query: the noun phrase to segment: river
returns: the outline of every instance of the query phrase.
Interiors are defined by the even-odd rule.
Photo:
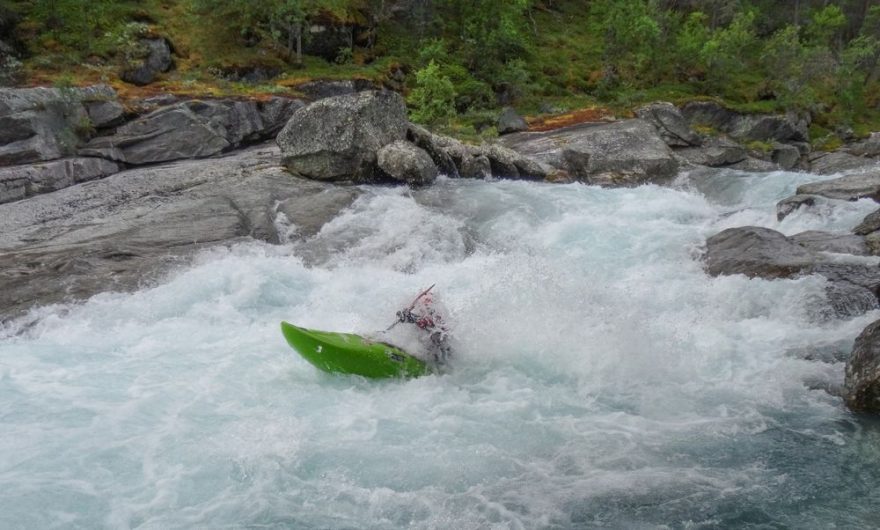
[[[817,176],[794,173],[749,174],[723,172],[709,176],[681,177],[676,186],[617,189],[507,181],[442,180],[427,190],[368,186],[354,205],[305,242],[282,217],[277,222],[290,233],[290,243],[278,246],[251,243],[205,252],[194,262],[132,294],[101,294],[80,305],[45,307],[0,331],[0,528],[457,528],[872,528],[880,524],[880,422],[854,416],[827,390],[843,383],[844,359],[854,339],[880,312],[850,319],[828,318],[822,279],[766,280],[706,276],[698,259],[706,238],[727,227],[759,224],[791,234],[810,229],[847,232],[876,207],[871,201],[824,203],[776,221],[774,204]],[[319,329],[367,333],[386,328],[417,291],[433,284],[451,316],[455,357],[449,372],[410,380],[373,381],[318,372],[288,348],[278,328],[281,320]]]

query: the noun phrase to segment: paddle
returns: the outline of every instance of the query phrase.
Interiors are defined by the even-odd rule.
[[[409,311],[413,309],[418,301],[425,295],[429,293],[433,288],[437,284],[435,283],[420,293],[413,301],[405,311]],[[395,327],[401,320],[397,320],[382,332],[385,333],[389,331]]]

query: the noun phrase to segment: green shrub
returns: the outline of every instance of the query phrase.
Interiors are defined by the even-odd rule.
[[[440,72],[440,67],[432,60],[428,65],[416,72],[416,86],[411,92],[407,101],[414,107],[411,113],[413,120],[422,123],[432,123],[447,119],[455,115],[455,90],[451,81]]]

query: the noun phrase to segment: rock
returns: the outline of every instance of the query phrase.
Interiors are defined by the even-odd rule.
[[[743,274],[749,277],[758,277],[768,279],[792,277],[810,268],[816,260],[815,254],[778,232],[767,228],[757,227],[739,227],[727,229],[709,238],[706,244],[707,249],[704,257],[708,273],[713,276],[722,275]]]
[[[844,391],[844,398],[848,407],[854,411],[880,413],[880,321],[875,321],[864,329],[860,335],[856,338],[852,354],[846,366],[846,373]]]
[[[856,142],[845,147],[842,150],[849,154],[861,157],[880,157],[880,132],[872,132],[869,137],[863,140]]]
[[[276,147],[262,146],[240,151],[231,156],[127,170],[103,179],[79,184],[51,193],[0,206],[0,320],[11,318],[36,305],[79,300],[102,291],[135,289],[207,247],[252,239],[276,242],[287,239],[287,233],[279,233],[278,211],[297,227],[296,237],[307,238],[318,232],[321,226],[349,206],[359,193],[358,188],[333,186],[291,177],[278,163],[280,153]]]
[[[795,142],[807,142],[809,138],[808,134],[809,120],[805,117],[792,114],[784,115],[745,115],[729,110],[717,103],[709,101],[698,101],[685,104],[682,108],[681,112],[685,119],[693,126],[699,126],[708,127],[728,134],[738,140],[788,143]]]
[[[441,173],[453,178],[461,176],[460,168],[466,158],[471,158],[465,154],[467,150],[462,143],[451,138],[435,135],[423,127],[410,123],[407,132],[407,140],[425,151],[431,158]]]
[[[58,190],[80,182],[104,177],[118,172],[120,168],[116,163],[98,158],[68,158],[30,165],[0,168],[0,183],[6,183],[7,193],[0,191],[0,203],[21,199],[25,197]]]
[[[181,98],[172,94],[163,94],[159,95],[129,100],[127,103],[134,113],[138,115],[147,114],[155,111],[162,107],[170,106],[181,101]]]
[[[16,88],[0,89],[0,165],[11,165],[50,160],[73,154],[77,145],[88,133],[90,128],[89,118],[82,104],[82,92],[78,89],[34,88],[17,89]]]
[[[797,147],[790,145],[775,143],[770,154],[771,161],[783,168],[784,169],[791,169],[797,166],[800,161],[801,153]]]
[[[528,130],[528,124],[512,107],[505,107],[499,117],[496,127],[499,135]]]
[[[656,127],[661,138],[671,147],[688,147],[701,145],[702,141],[701,137],[691,129],[681,112],[672,103],[664,102],[657,102],[642,107],[635,111],[636,116],[650,123]]]
[[[866,288],[847,281],[836,281],[827,283],[825,291],[830,311],[822,317],[824,321],[833,318],[852,318],[880,308],[880,303],[876,294]]]
[[[731,169],[748,172],[764,172],[777,171],[781,169],[778,165],[772,162],[748,156],[743,160],[727,167]]]
[[[359,92],[368,91],[374,91],[381,88],[369,80],[361,79],[354,79],[352,80],[313,80],[297,85],[295,89],[313,101],[330,97],[355,94]]]
[[[804,206],[814,206],[816,201],[816,196],[799,194],[779,201],[776,206],[777,216],[777,220],[781,221],[786,217],[796,210]]]
[[[831,153],[821,152],[817,152],[808,157],[808,164],[811,172],[816,174],[827,175],[851,170],[874,167],[878,164],[876,161],[847,153],[842,151],[836,151]]]
[[[171,48],[167,40],[163,38],[150,38],[148,39],[142,39],[138,42],[143,50],[143,57],[134,64],[131,65],[122,72],[120,77],[126,82],[140,86],[146,85],[152,83],[160,73],[166,72],[173,66],[173,62],[171,54]]]
[[[592,184],[607,186],[631,186],[670,179],[678,173],[678,163],[672,152],[651,124],[640,118],[604,124],[587,123],[548,132],[518,133],[507,135],[501,140],[502,144],[544,165],[567,172],[575,179]]]
[[[740,145],[725,138],[710,138],[705,141],[703,146],[678,149],[675,150],[675,154],[681,157],[691,164],[713,167],[727,167],[746,160],[748,157],[746,150]]]
[[[97,129],[112,127],[121,124],[125,119],[125,108],[117,101],[98,101],[96,102],[88,102],[85,106],[87,113],[92,125]]]
[[[438,170],[428,153],[412,144],[403,140],[399,140],[382,147],[378,152],[378,167],[393,179],[417,186],[433,183],[437,176]]]
[[[825,181],[810,183],[802,185],[797,188],[797,194],[822,196],[827,198],[852,201],[864,198],[870,198],[880,203],[880,170],[875,172],[850,175]]]
[[[467,178],[486,179],[492,177],[492,166],[488,157],[480,154],[465,156],[462,160],[460,170],[460,177]]]
[[[853,229],[853,233],[860,235],[867,235],[880,229],[880,208],[865,217],[861,223]]]
[[[336,61],[339,57],[341,50],[350,50],[356,32],[354,26],[342,24],[315,23],[307,25],[308,33],[303,40],[303,54],[321,57],[330,62]]]
[[[516,179],[543,180],[547,174],[546,170],[537,162],[513,150],[498,144],[487,144],[471,150],[472,155],[477,157],[484,156],[489,162],[493,176],[504,179]]]
[[[731,123],[737,119],[739,115],[717,103],[710,101],[693,101],[685,104],[681,109],[681,114],[691,126],[696,126],[707,127],[719,131],[727,131],[730,127]]]
[[[230,148],[234,145],[226,138],[227,130],[223,125],[211,119],[211,113],[198,102],[186,102],[163,108],[119,127],[113,135],[94,138],[78,152],[85,156],[97,156],[134,165],[142,165],[188,158],[197,158],[215,155]],[[234,136],[239,136],[247,127],[236,130]]]
[[[277,137],[284,164],[292,173],[313,179],[335,181],[343,180],[370,181],[377,177],[376,160],[379,149],[395,141],[405,139],[408,127],[404,102],[400,94],[383,91],[368,91],[351,95],[326,98],[297,110]]]
[[[296,111],[305,105],[303,101],[299,99],[274,96],[265,101],[258,102],[257,108],[263,123],[263,129],[261,136],[265,138],[269,138],[275,136],[286,124]]]
[[[824,252],[848,254],[863,256],[871,255],[865,243],[865,238],[859,235],[845,234],[835,234],[819,231],[805,231],[789,237],[794,242],[814,252]]]
[[[101,157],[134,165],[143,165],[180,159],[208,157],[240,146],[271,138],[286,122],[286,118],[302,105],[300,101],[283,98],[274,98],[267,102],[228,100],[191,100],[164,107],[118,127],[112,135],[94,138],[78,152],[84,155]]]
[[[871,255],[880,255],[880,232],[874,232],[865,236],[865,243],[868,250]]]

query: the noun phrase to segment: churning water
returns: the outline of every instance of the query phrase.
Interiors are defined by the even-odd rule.
[[[821,204],[776,222],[774,203],[814,176],[791,173],[718,175],[681,180],[677,188],[602,189],[589,186],[443,180],[426,191],[369,187],[355,204],[311,239],[275,247],[255,243],[209,252],[159,285],[131,294],[102,294],[82,305],[44,308],[38,325],[23,331],[13,324],[0,339],[0,528],[558,528],[875,527],[880,521],[880,424],[849,414],[831,390],[843,382],[843,358],[858,333],[880,313],[847,320],[821,318],[825,290],[821,278],[775,281],[705,275],[697,258],[706,238],[730,226],[763,225],[791,234],[808,229],[848,231],[876,206],[869,201]],[[321,329],[366,333],[385,328],[415,293],[433,283],[452,316],[456,357],[449,374],[380,382],[319,372],[288,349],[278,329],[281,320]]]

